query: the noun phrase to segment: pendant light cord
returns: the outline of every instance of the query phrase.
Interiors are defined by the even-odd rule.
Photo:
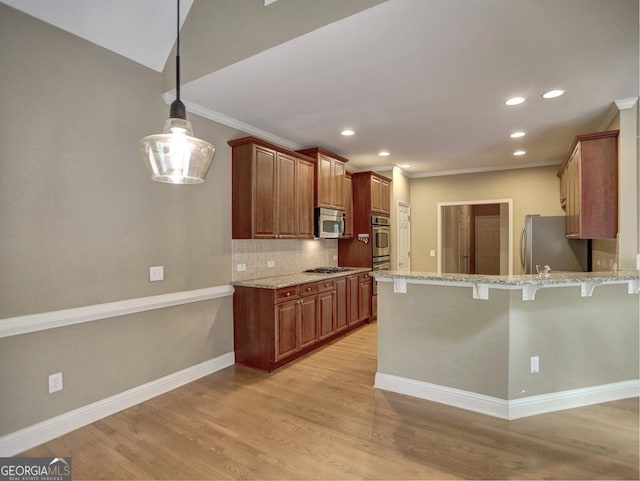
[[[177,30],[176,51],[176,98],[172,103],[170,109],[170,118],[175,118],[186,119],[186,109],[180,98],[180,0],[177,0],[177,7],[176,26]]]
[[[180,101],[180,0],[177,0],[177,28],[176,57],[176,99]]]

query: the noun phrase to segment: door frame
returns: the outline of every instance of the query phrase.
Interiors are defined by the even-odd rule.
[[[443,208],[448,206],[465,205],[492,204],[507,204],[508,230],[508,276],[513,275],[513,198],[505,199],[470,200],[460,201],[437,202],[437,273],[442,274],[442,259],[443,253],[442,248],[444,244],[443,239]]]
[[[396,206],[396,210],[395,214],[396,220],[395,259],[395,269],[399,270],[398,262],[399,256],[399,246],[400,230],[399,213],[400,207],[407,207],[409,217],[407,238],[408,242],[408,251],[409,267],[406,271],[411,272],[411,206],[408,202],[398,201]],[[393,243],[392,246],[393,249]]]

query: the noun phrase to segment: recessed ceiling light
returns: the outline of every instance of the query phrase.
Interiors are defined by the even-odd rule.
[[[513,97],[505,101],[505,104],[509,106],[519,105],[525,101],[525,98],[523,97]]]
[[[384,157],[388,156],[391,154],[387,151],[383,150],[378,153],[379,156]]]
[[[525,136],[526,135],[525,132],[521,131],[517,131],[510,134],[511,139],[512,138],[520,138]]]
[[[555,90],[551,90],[546,92],[542,94],[542,97],[546,99],[550,99],[558,97],[564,94],[565,92],[564,90],[556,89]]]
[[[354,130],[346,129],[341,132],[342,137],[343,136],[351,136],[355,134]]]
[[[521,156],[526,154],[527,153],[523,150],[518,150],[513,153],[514,156]]]

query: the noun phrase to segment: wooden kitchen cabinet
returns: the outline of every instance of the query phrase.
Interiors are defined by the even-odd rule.
[[[617,142],[619,130],[577,136],[572,145],[571,153],[558,171],[560,179],[560,202],[566,213],[566,236],[570,238],[591,239],[616,238],[618,229],[617,221],[618,197],[618,165]]]
[[[316,160],[315,171],[315,207],[319,207],[330,208],[344,211],[346,207],[345,202],[344,190],[345,174],[346,173],[345,164],[349,160],[318,147],[314,147],[297,151],[302,154],[311,157]]]
[[[335,290],[335,307],[334,330],[335,332],[343,330],[348,327],[348,320],[347,307],[348,303],[347,294],[347,278],[345,277],[334,280]]]
[[[278,289],[236,286],[233,299],[234,321],[234,345],[236,362],[265,371],[272,371],[357,327],[369,319],[370,311],[371,287],[364,286],[363,281],[372,285],[367,273],[345,276]],[[351,316],[355,306],[356,317]]]
[[[284,238],[313,238],[313,204],[315,163],[313,159],[298,153],[290,151],[253,137],[247,137],[227,142],[232,148],[232,239]]]
[[[338,239],[338,264],[343,266],[372,268],[372,228],[371,219],[372,215],[390,216],[390,201],[391,179],[371,171],[353,173],[351,177],[352,183],[353,213],[353,237]],[[368,236],[369,242],[364,242],[358,239],[359,235]]]
[[[371,212],[376,213],[390,215],[390,182],[384,178],[375,175],[371,175]]]
[[[299,347],[298,327],[299,307],[299,303],[297,299],[276,305],[275,312],[276,334],[275,345],[276,343],[275,361],[278,361],[298,351]]]
[[[352,238],[354,233],[353,210],[353,188],[352,177],[351,173],[345,172],[344,191],[344,199],[346,219],[345,230],[345,237]]]
[[[360,319],[367,319],[371,317],[373,284],[373,280],[368,273],[359,275],[359,305],[358,314]]]

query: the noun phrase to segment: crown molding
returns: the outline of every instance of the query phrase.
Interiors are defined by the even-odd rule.
[[[306,147],[268,132],[218,112],[206,108],[198,104],[186,100],[182,100],[188,112],[192,113],[205,118],[236,129],[251,135],[281,146],[294,151],[302,149]],[[175,95],[168,92],[162,94],[164,102],[169,106],[175,99]]]
[[[559,165],[563,162],[560,160],[555,161],[539,162],[520,164],[513,164],[464,169],[430,172],[424,173],[408,174],[408,177],[412,179],[417,178],[421,178],[445,176],[456,175],[491,172],[496,171],[515,170]]]
[[[619,111],[620,110],[624,110],[632,108],[638,101],[638,97],[629,97],[631,98],[619,99],[614,101],[615,104]]]

